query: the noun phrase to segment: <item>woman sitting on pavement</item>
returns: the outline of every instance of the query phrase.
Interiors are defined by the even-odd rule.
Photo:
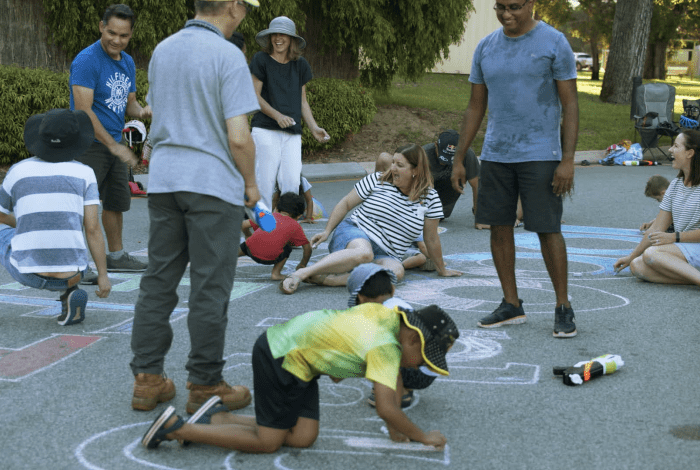
[[[659,213],[639,244],[629,256],[618,259],[614,266],[617,271],[629,266],[631,271],[636,277],[649,282],[672,284],[700,284],[700,131],[692,130],[684,130],[676,139],[670,150],[673,157],[673,167],[679,170],[678,177],[671,182],[663,197]],[[676,228],[675,234],[665,232],[672,222]]]
[[[350,270],[363,263],[374,262],[394,272],[399,280],[405,275],[401,260],[402,256],[422,231],[428,252],[440,276],[459,276],[462,272],[446,269],[443,258],[441,245],[437,230],[439,222],[443,215],[441,203],[437,193],[432,187],[432,180],[425,152],[419,145],[411,144],[397,149],[390,170],[383,173],[373,173],[360,180],[351,191],[336,205],[329,218],[325,230],[312,238],[311,243],[315,247],[327,239],[335,229],[329,244],[329,254],[314,264],[296,271],[280,283],[280,290],[286,294],[294,293],[302,281],[329,286],[346,286]],[[345,218],[348,213],[357,206],[357,210],[349,217]]]

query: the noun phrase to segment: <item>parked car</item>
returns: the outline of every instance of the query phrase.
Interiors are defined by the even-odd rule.
[[[592,69],[593,59],[589,54],[585,53],[578,52],[574,54],[576,62],[576,68],[578,72],[585,69]]]

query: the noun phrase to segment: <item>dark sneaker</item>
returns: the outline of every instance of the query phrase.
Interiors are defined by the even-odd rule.
[[[227,407],[230,411],[242,408],[247,406],[251,403],[252,399],[249,389],[243,386],[230,386],[224,381],[214,385],[200,385],[187,382],[186,387],[190,391],[188,401],[186,405],[186,410],[188,414],[193,414],[214,395],[218,395],[223,405]]]
[[[132,406],[133,410],[149,411],[154,409],[158,403],[166,402],[172,399],[176,394],[174,383],[163,374],[156,374],[140,373],[135,376],[133,389]]]
[[[553,331],[553,336],[563,338],[576,336],[577,334],[574,311],[571,307],[565,307],[563,304],[555,309],[555,321]]]
[[[107,256],[107,271],[112,272],[138,272],[145,271],[147,267],[147,263],[142,262],[125,252],[120,258],[114,259],[110,256]]]
[[[90,268],[88,268],[85,274],[80,282],[80,284],[85,285],[97,285],[98,283],[98,277],[97,273]]]
[[[85,309],[87,304],[88,296],[84,290],[77,288],[77,286],[73,286],[60,296],[60,300],[62,305],[62,312],[57,319],[58,325],[65,326],[81,323],[85,318]]]
[[[480,320],[477,324],[479,327],[486,328],[493,328],[508,325],[526,323],[526,317],[522,306],[523,301],[519,298],[520,306],[516,307],[503,299],[502,303],[499,306],[494,312]]]

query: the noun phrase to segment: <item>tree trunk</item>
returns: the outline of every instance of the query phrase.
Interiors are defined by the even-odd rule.
[[[665,80],[666,78],[666,52],[668,45],[668,41],[665,41],[654,44],[654,78]]]
[[[648,51],[644,67],[644,73],[643,77],[646,79],[655,79],[666,80],[666,53],[669,41],[663,41],[654,43],[648,45]]]
[[[314,77],[337,78],[351,80],[359,77],[359,64],[357,51],[344,50],[340,55],[334,50],[323,50],[325,42],[322,35],[322,19],[315,20],[311,16],[307,16],[304,32],[302,34],[307,43],[306,47],[303,51],[303,55],[310,64]]]
[[[597,36],[591,36],[589,43],[591,49],[592,65],[591,71],[592,69],[591,81],[599,81],[600,79],[599,74],[600,70],[600,66],[599,64],[600,60],[599,53],[598,40]]]
[[[630,103],[632,91],[632,78],[642,74],[650,29],[653,6],[653,0],[617,0],[610,50],[600,96],[601,101],[620,104]]]
[[[34,68],[46,68],[56,71],[64,71],[69,69],[71,61],[59,47],[47,44],[48,29],[44,21],[44,8],[41,0],[0,0],[0,60],[0,64]]]
[[[654,78],[654,49],[652,45],[647,45],[647,52],[645,58],[642,77],[647,80],[650,80]]]

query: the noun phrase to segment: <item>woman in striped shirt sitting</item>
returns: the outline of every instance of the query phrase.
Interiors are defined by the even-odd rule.
[[[411,144],[398,149],[394,155],[390,169],[383,173],[371,174],[359,181],[350,192],[336,206],[330,216],[325,230],[310,239],[314,248],[333,234],[329,243],[329,254],[314,264],[298,270],[280,283],[280,290],[286,294],[293,294],[302,281],[329,286],[345,286],[351,270],[360,264],[374,262],[393,271],[400,280],[405,274],[400,258],[422,232],[431,260],[435,261],[439,276],[460,276],[461,272],[447,269],[443,260],[441,244],[437,231],[439,222],[443,217],[442,206],[438,195],[432,186],[432,179],[426,155],[421,146]],[[354,213],[346,218],[347,214],[356,207]]]
[[[671,182],[664,195],[658,215],[650,228],[646,231],[642,240],[630,255],[619,259],[614,265],[617,271],[629,266],[632,273],[640,279],[651,282],[671,284],[700,284],[700,130],[684,130],[676,139],[670,151],[674,158],[672,167],[679,170],[678,177]],[[676,233],[665,233],[672,222],[675,227]]]

